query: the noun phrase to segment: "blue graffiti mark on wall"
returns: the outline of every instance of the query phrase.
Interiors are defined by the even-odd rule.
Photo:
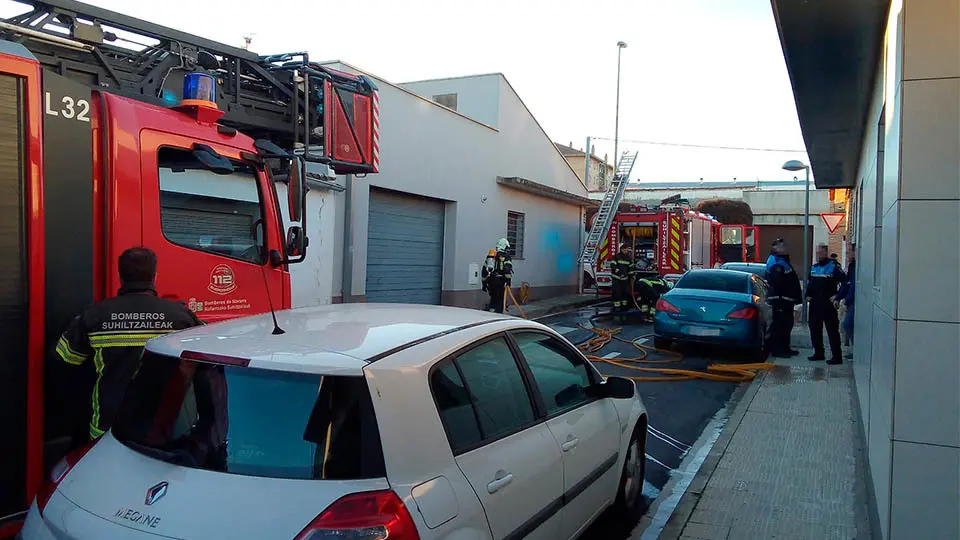
[[[553,258],[556,270],[559,274],[573,272],[576,266],[575,261],[576,257],[573,251],[577,243],[577,229],[566,224],[549,224],[544,227],[541,236],[540,243],[544,250],[545,256]]]

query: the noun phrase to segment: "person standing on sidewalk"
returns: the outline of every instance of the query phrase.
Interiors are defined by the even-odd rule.
[[[839,305],[841,301],[845,307],[845,314],[841,324],[847,339],[850,345],[854,344],[855,290],[856,270],[855,245],[850,254],[847,272],[847,279],[841,287],[836,296],[836,301]],[[849,353],[843,357],[852,360],[853,354]]]
[[[773,309],[773,318],[770,331],[771,337],[771,355],[782,358],[792,357],[800,353],[790,347],[790,341],[794,320],[794,306],[799,303],[802,294],[798,277],[789,261],[788,251],[783,238],[776,238],[771,247],[771,254],[768,258],[766,266],[766,276],[771,289],[768,299]]]
[[[837,294],[839,285],[846,281],[846,276],[838,263],[830,258],[828,246],[820,243],[817,247],[817,256],[818,262],[813,265],[809,274],[806,297],[809,302],[809,325],[814,354],[807,359],[811,361],[820,361],[825,359],[825,353],[823,339],[824,326],[829,339],[832,357],[826,362],[832,365],[841,364],[843,359],[842,347],[839,329],[838,312],[833,303]]]

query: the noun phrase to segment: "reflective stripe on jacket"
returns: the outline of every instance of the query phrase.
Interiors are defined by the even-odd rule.
[[[130,380],[137,370],[143,348],[148,340],[168,333],[202,324],[184,304],[157,297],[151,284],[127,284],[116,297],[109,298],[90,307],[74,319],[58,341],[55,351],[60,358],[71,365],[80,365],[92,359],[97,374],[91,398],[90,437],[94,438],[103,434],[111,425]]]
[[[633,266],[632,260],[624,254],[619,253],[610,261],[612,277],[617,280],[622,281],[628,280]]]
[[[792,267],[785,257],[774,255],[770,255],[767,261],[766,270],[766,278],[770,286],[770,293],[767,298],[769,301],[783,301],[795,304],[800,303],[800,297],[802,293],[797,275]]]
[[[816,301],[827,301],[838,293],[838,286],[846,280],[846,276],[838,264],[831,259],[814,264],[811,268],[806,297]]]

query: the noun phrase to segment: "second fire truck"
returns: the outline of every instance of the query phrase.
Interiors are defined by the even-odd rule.
[[[723,225],[712,216],[691,209],[686,205],[668,200],[656,206],[622,205],[613,217],[611,225],[598,250],[595,267],[584,269],[584,291],[609,295],[612,282],[610,263],[622,243],[632,247],[637,267],[673,281],[688,270],[717,267],[726,262],[758,262],[760,255],[756,247],[757,227],[744,225]],[[587,231],[592,225],[591,218],[587,223]]]

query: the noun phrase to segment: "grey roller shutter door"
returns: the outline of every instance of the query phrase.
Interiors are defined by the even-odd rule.
[[[441,304],[443,257],[444,203],[428,199],[386,191],[372,189],[370,193],[366,280],[366,302],[414,303],[421,304]]]

